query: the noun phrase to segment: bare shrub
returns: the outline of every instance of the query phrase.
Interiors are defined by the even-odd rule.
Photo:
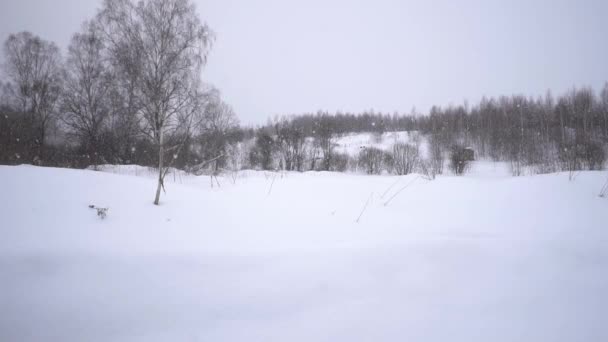
[[[340,172],[344,172],[348,170],[349,161],[350,159],[348,155],[347,154],[339,153],[334,153],[331,160],[330,165],[330,169],[331,171]]]
[[[540,155],[532,170],[536,174],[545,174],[557,172],[559,169],[558,154],[557,150],[554,146],[549,144],[545,144],[543,149],[544,153]]]
[[[572,180],[574,179],[577,172],[583,169],[584,158],[585,156],[585,147],[581,144],[574,143],[570,144],[563,145],[559,152],[559,158],[562,171],[567,171],[569,174],[569,179]]]
[[[385,152],[377,148],[373,147],[366,147],[360,151],[358,158],[358,163],[360,167],[364,169],[367,174],[380,174],[383,169],[383,165],[385,154]]]
[[[602,170],[604,165],[605,159],[605,151],[600,143],[592,142],[585,143],[583,148],[584,150],[584,154],[583,161],[587,169],[592,170]]]
[[[453,173],[457,175],[462,175],[468,170],[470,166],[469,161],[470,160],[468,156],[467,149],[461,146],[457,145],[452,147],[450,158],[450,168]]]
[[[437,174],[435,171],[436,171],[432,166],[432,161],[428,160],[425,160],[421,159],[419,163],[419,169],[420,173],[425,176],[423,178],[427,180],[431,180],[435,179]]]
[[[559,160],[562,171],[568,171],[571,179],[573,180],[575,172],[585,169],[594,170],[602,170],[605,160],[605,153],[601,144],[589,141],[585,142],[582,142],[563,145],[559,152]]]
[[[401,143],[397,143],[393,145],[393,150],[392,155],[394,172],[398,175],[406,175],[412,173],[417,168],[420,163],[420,156],[419,149],[417,145],[413,145]]]
[[[383,152],[384,153],[383,164],[384,169],[389,173],[394,173],[395,162],[392,153],[384,152]]]

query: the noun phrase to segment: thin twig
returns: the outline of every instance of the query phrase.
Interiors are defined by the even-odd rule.
[[[276,174],[275,173],[271,183],[268,193],[268,197],[270,195],[272,190],[273,186],[274,183],[276,178]]]
[[[204,161],[201,163],[191,167],[190,170],[190,172],[196,175],[200,175],[197,173],[204,167],[208,164],[217,160],[225,156],[223,155],[225,154],[221,154],[209,160],[205,161]]]
[[[372,192],[366,202],[364,206],[357,219],[356,218],[356,223],[359,223],[360,219],[365,211],[370,201],[373,196],[373,192]]]
[[[386,191],[382,194],[381,199],[383,199],[386,195],[395,185],[399,183],[400,180],[401,182],[401,177],[398,177],[396,181],[390,186],[386,189]]]
[[[604,197],[608,196],[608,179],[602,188],[600,192],[599,196],[603,198]]]
[[[384,206],[386,206],[400,193],[408,187],[415,181],[420,177],[418,176],[417,176],[409,182],[403,187],[400,189],[384,203]]]

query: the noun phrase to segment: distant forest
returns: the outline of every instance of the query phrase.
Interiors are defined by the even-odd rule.
[[[555,98],[549,90],[544,97],[535,98],[518,95],[495,98],[483,98],[478,104],[443,107],[433,106],[427,115],[414,115],[386,114],[369,112],[360,114],[319,112],[312,114],[279,117],[262,129],[263,133],[284,140],[283,136],[294,136],[313,137],[321,141],[330,136],[356,132],[371,132],[379,134],[392,131],[417,131],[427,138],[431,145],[449,154],[457,147],[472,147],[480,158],[510,162],[514,176],[522,174],[525,168],[533,167],[533,173],[580,170],[603,170],[608,139],[608,83],[598,94],[591,87],[573,89]]]

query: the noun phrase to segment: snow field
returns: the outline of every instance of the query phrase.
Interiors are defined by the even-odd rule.
[[[466,177],[441,176],[431,182],[416,176],[369,176],[320,172],[296,173],[242,172],[233,185],[230,177],[220,178],[221,187],[210,188],[209,177],[170,178],[160,207],[152,205],[155,183],[153,175],[127,175],[102,172],[31,167],[0,167],[0,178],[6,181],[0,196],[0,309],[0,340],[5,341],[523,341],[607,341],[608,329],[603,322],[608,313],[608,201],[596,196],[606,178],[603,172],[582,172],[573,182],[564,174],[506,178],[500,165],[479,162]],[[109,206],[108,218],[101,221],[87,205]]]

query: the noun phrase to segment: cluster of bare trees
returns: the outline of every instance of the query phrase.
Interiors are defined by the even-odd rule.
[[[311,170],[322,171],[345,171],[350,161],[346,155],[335,151],[336,146],[335,141],[338,136],[335,132],[332,116],[324,115],[313,123],[313,129],[309,131],[300,125],[298,121],[287,117],[278,118],[266,126],[257,129],[254,141],[248,154],[248,158],[243,164],[250,168],[269,170],[307,171]]]
[[[105,0],[102,7],[93,19],[84,23],[81,30],[73,36],[64,59],[55,44],[27,32],[10,35],[4,45],[5,62],[0,100],[1,163],[32,163],[78,167],[103,163],[124,163],[155,164],[159,170],[158,185],[154,203],[158,204],[165,177],[170,166],[187,166],[215,158],[214,168],[218,169],[227,163],[225,155],[231,143],[238,140],[238,121],[232,108],[221,100],[218,90],[201,82],[201,73],[213,40],[213,32],[201,21],[191,0]]]
[[[526,169],[536,173],[590,169],[602,169],[605,161],[605,150],[608,139],[608,83],[598,95],[590,88],[573,89],[555,99],[549,91],[545,97],[535,99],[522,96],[502,97],[495,99],[484,99],[478,104],[470,109],[466,105],[444,109],[434,107],[427,117],[419,118],[417,125],[420,130],[437,138],[446,147],[459,143],[466,146],[474,146],[478,155],[500,161],[510,162],[513,175],[521,175]]]
[[[45,141],[60,99],[62,74],[61,57],[58,47],[54,44],[43,40],[26,32],[8,36],[4,46],[5,54],[6,76],[10,82],[2,84],[2,104],[4,111],[3,136],[10,138],[3,155],[13,151],[13,146],[19,146],[15,149],[15,159],[25,158],[36,162],[45,152]],[[13,127],[19,128],[19,133],[12,131]]]
[[[549,92],[544,98],[534,99],[522,96],[501,97],[497,99],[484,99],[474,106],[464,105],[444,108],[433,107],[428,115],[395,116],[365,113],[359,115],[323,112],[277,118],[258,130],[245,167],[265,169],[344,171],[348,169],[373,174],[388,172],[399,174],[419,172],[427,175],[431,178],[444,172],[445,163],[453,174],[464,174],[469,168],[470,162],[474,157],[509,162],[513,175],[520,175],[526,172],[541,173],[603,168],[605,163],[605,151],[608,140],[608,84],[597,95],[590,88],[574,89],[555,99]],[[420,141],[414,141],[408,144],[398,144],[387,152],[368,146],[356,156],[347,156],[336,152],[335,139],[343,134],[361,131],[370,132],[377,136],[386,131],[405,130],[419,132],[426,142],[425,159],[420,155]]]
[[[456,174],[463,174],[469,167],[463,148],[470,147],[477,157],[509,162],[513,175],[520,175],[525,172],[542,173],[561,171],[595,170],[604,168],[608,135],[608,83],[600,92],[596,93],[590,88],[573,89],[556,98],[549,92],[543,97],[535,99],[519,95],[481,100],[478,104],[471,106],[467,103],[463,105],[444,108],[436,107],[431,108],[429,115],[388,115],[371,111],[359,114],[341,113],[330,114],[325,112],[275,119],[313,141],[315,148],[310,151],[310,169],[332,170],[332,162],[344,156],[336,156],[333,150],[333,140],[344,133],[371,132],[378,135],[387,131],[417,131],[423,134],[428,144],[428,159],[415,162],[417,168],[433,176],[443,172],[446,159],[451,171]],[[380,157],[381,151],[369,148],[361,152],[357,161],[345,163],[351,169],[362,168],[368,173],[378,173],[385,170],[399,174],[412,170],[411,165],[403,163],[403,159],[415,154],[413,147],[396,146],[392,152]],[[274,123],[260,129],[269,132]]]

